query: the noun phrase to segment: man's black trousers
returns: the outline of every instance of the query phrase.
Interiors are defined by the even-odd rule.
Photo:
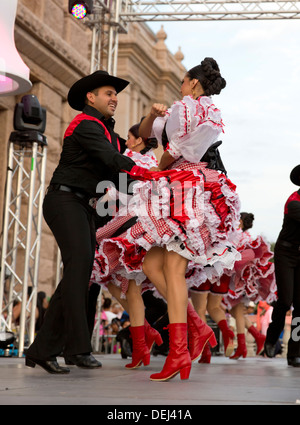
[[[28,350],[28,354],[39,359],[51,360],[61,353],[69,355],[88,353],[92,352],[87,316],[88,289],[95,253],[95,233],[94,210],[89,206],[87,201],[79,198],[76,194],[57,190],[48,192],[44,199],[43,208],[44,217],[54,236],[60,249],[63,263],[63,277],[51,299],[42,328],[39,331],[35,340]]]
[[[288,248],[277,242],[275,246],[274,253],[275,272],[278,296],[278,300],[277,300],[272,313],[272,321],[269,326],[267,333],[267,342],[274,344],[276,343],[285,325],[286,314],[293,305],[292,319],[293,323],[291,327],[291,336],[288,343],[288,358],[300,357],[300,342],[297,337],[300,337],[300,331],[297,332],[297,327],[300,323],[300,252],[298,249]]]

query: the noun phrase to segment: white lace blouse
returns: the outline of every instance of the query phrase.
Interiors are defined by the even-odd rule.
[[[177,159],[182,156],[188,161],[194,163],[199,162],[207,150],[218,138],[223,129],[224,124],[222,122],[220,110],[215,107],[210,97],[202,96],[195,100],[190,96],[184,96],[181,101],[176,101],[168,110],[165,117],[157,117],[153,123],[152,134],[162,144],[162,132],[165,125],[169,143],[167,150],[173,158]]]

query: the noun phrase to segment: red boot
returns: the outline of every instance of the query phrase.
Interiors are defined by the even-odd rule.
[[[211,344],[207,343],[204,348],[200,360],[199,358],[198,363],[205,363],[209,364],[211,361],[211,354],[210,345]]]
[[[192,362],[200,357],[206,344],[209,342],[212,347],[216,347],[217,343],[214,332],[205,322],[201,320],[199,316],[190,303],[188,303],[187,314],[188,336],[188,344],[191,358]]]
[[[162,370],[160,373],[152,374],[150,377],[151,380],[156,381],[165,381],[174,377],[179,373],[182,380],[189,378],[191,367],[191,358],[187,346],[187,323],[173,323],[168,325],[169,333],[170,347],[169,352]]]
[[[231,356],[230,359],[238,359],[242,356],[244,358],[246,358],[247,354],[247,351],[245,338],[245,334],[237,334],[238,344],[237,348],[234,354],[234,355]]]
[[[225,355],[226,357],[230,357],[234,349],[234,335],[233,331],[229,329],[228,325],[226,319],[219,321],[217,325],[220,329],[222,333],[224,345],[224,349]]]
[[[130,326],[130,331],[132,339],[132,363],[126,365],[125,368],[132,369],[140,367],[142,363],[146,366],[150,364],[150,352],[146,344],[145,337],[145,326],[140,326],[134,327]]]
[[[266,336],[261,334],[253,325],[247,331],[254,337],[257,347],[256,355],[259,355],[264,349],[264,345],[266,338]]]
[[[162,337],[158,331],[150,326],[150,325],[145,318],[145,335],[146,345],[147,345],[150,352],[155,342],[159,347],[163,342]]]

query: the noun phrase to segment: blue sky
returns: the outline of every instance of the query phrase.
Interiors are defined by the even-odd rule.
[[[286,20],[191,22],[155,22],[148,24],[155,33],[163,26],[167,34],[166,44],[171,52],[175,53],[180,45],[184,57],[183,64],[188,69],[198,64],[206,56],[214,57],[219,64],[222,73],[227,82],[227,86],[218,96],[214,96],[214,103],[221,109],[225,126],[225,133],[222,137],[223,143],[220,150],[230,179],[236,184],[241,201],[242,211],[252,212],[255,216],[254,226],[251,232],[253,235],[262,234],[271,242],[275,242],[282,225],[284,204],[289,195],[299,188],[290,182],[289,175],[292,168],[300,163],[300,19]]]

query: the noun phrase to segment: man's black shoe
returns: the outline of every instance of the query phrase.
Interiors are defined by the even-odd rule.
[[[70,372],[70,368],[62,367],[58,364],[56,360],[47,361],[33,358],[34,357],[26,356],[25,362],[26,366],[33,368],[37,365],[41,367],[46,371],[51,374],[67,374]]]
[[[300,357],[294,357],[292,358],[287,358],[288,364],[290,366],[296,367],[300,367]]]
[[[101,362],[97,361],[91,354],[79,354],[77,355],[65,356],[65,361],[67,365],[75,365],[78,367],[82,368],[93,369],[98,368],[102,366]]]
[[[264,347],[264,353],[265,353],[267,357],[271,358],[275,357],[276,351],[276,343],[274,344],[268,343],[270,342],[265,342]]]

